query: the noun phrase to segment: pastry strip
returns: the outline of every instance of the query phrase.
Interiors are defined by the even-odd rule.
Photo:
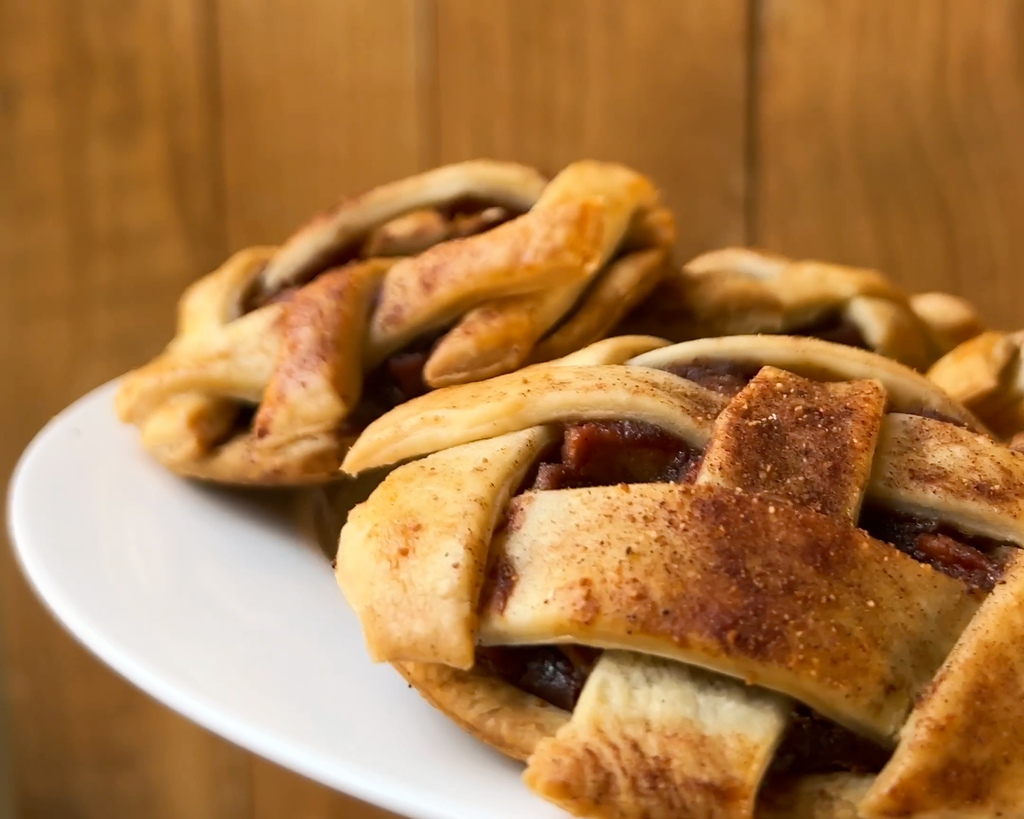
[[[367,501],[352,510],[339,542],[335,575],[349,603],[358,613],[371,660],[424,661],[469,670],[474,664],[478,596],[483,582],[492,535],[510,496],[545,445],[556,439],[553,431],[543,426],[441,452],[391,473]],[[384,563],[390,567],[385,573],[378,570]]]
[[[726,819],[752,818],[758,787],[786,725],[790,706],[788,700],[766,691],[749,690],[740,682],[658,658],[610,650],[602,655],[586,684],[570,721],[551,738],[541,740],[529,761],[523,780],[533,791],[577,815],[617,819],[674,819],[705,816]]]
[[[433,351],[425,369],[426,382],[434,387],[480,379],[516,368],[526,361],[533,345],[573,307],[593,279],[605,266],[622,243],[632,222],[639,213],[650,210],[657,203],[657,191],[646,177],[620,165],[590,161],[575,162],[557,175],[545,189],[532,212],[542,218],[545,213],[579,201],[600,202],[602,216],[601,243],[593,257],[586,261],[580,277],[574,277],[565,284],[534,293],[526,293],[486,303],[467,313]]]
[[[623,652],[605,652],[587,683],[571,720],[552,740],[542,742],[528,764],[525,780],[537,792],[573,812],[614,818],[631,816],[674,817],[681,815],[752,818],[758,786],[788,723],[791,705],[786,697],[679,664]],[[884,393],[876,381],[829,384],[808,381],[767,367],[720,414],[696,479],[696,484],[785,497],[797,505],[852,524],[859,508],[885,403]],[[516,563],[497,561],[518,584]],[[642,534],[636,541],[641,548],[650,545]],[[518,512],[513,511],[511,526],[519,525]],[[756,578],[752,584],[764,592],[765,584]],[[676,544],[665,543],[667,555]],[[678,565],[677,552],[669,561]],[[649,536],[649,524],[640,530]]]
[[[514,500],[508,527],[497,536],[491,550],[502,574],[515,579],[500,594],[483,599],[479,639],[486,645],[571,643],[639,651],[705,667],[790,695],[840,723],[881,740],[894,737],[909,710],[978,606],[963,584],[841,522],[778,501],[711,486],[640,484],[623,486],[527,493]]]
[[[284,287],[302,281],[329,262],[331,256],[347,245],[360,240],[370,230],[409,212],[463,198],[475,198],[508,206],[518,210],[527,210],[542,193],[547,180],[532,168],[512,163],[476,160],[448,165],[377,187],[360,196],[346,200],[313,220],[291,236],[262,274],[260,284],[265,292],[276,292]]]
[[[893,819],[910,816],[979,819],[1021,816],[1024,803],[1024,754],[1020,753],[1024,726],[1024,573],[1023,553],[1016,551],[1002,579],[969,624],[904,727],[898,749],[861,804],[861,814],[868,819]]]
[[[540,424],[558,421],[625,419],[649,422],[692,443],[703,445],[709,435],[712,422],[727,402],[724,397],[683,379],[653,370],[613,365],[597,367],[563,365],[539,365],[482,382],[461,385],[421,396],[395,409],[369,425],[349,451],[341,469],[353,475],[364,470]]]
[[[891,409],[900,412],[931,411],[955,420],[977,431],[984,431],[984,427],[977,418],[926,378],[902,365],[866,351],[813,338],[765,335],[761,336],[735,336],[701,339],[667,346],[636,357],[629,362],[633,365],[666,369],[701,362],[716,361],[740,364],[770,365],[809,378],[826,381],[842,381],[862,379],[876,379],[885,387]]]

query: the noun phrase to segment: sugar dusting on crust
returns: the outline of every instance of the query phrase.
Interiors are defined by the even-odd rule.
[[[772,367],[765,367],[733,400],[719,418],[698,481],[710,480],[750,492],[774,494],[799,506],[833,517],[852,519],[869,476],[871,463],[885,405],[885,393],[877,382],[822,383],[810,381]]]
[[[782,499],[709,485],[636,484],[628,488],[605,487],[535,493],[515,532],[495,544],[518,564],[518,580],[501,614],[486,606],[480,611],[482,639],[489,644],[563,640],[649,652],[714,668],[798,697],[832,718],[882,737],[897,728],[914,696],[935,671],[977,603],[964,592],[964,585],[873,539],[852,524],[793,506]],[[579,579],[588,578],[592,583],[584,589]]]
[[[1020,501],[1020,488],[1024,480],[1024,453],[1006,452],[1007,458],[996,458],[992,455],[1002,448],[988,438],[942,421],[922,418],[901,425],[898,443],[891,452],[894,459],[908,465],[907,476],[918,485],[930,487],[941,497],[971,500],[982,498],[1007,514],[1017,517],[1017,506]],[[956,455],[943,463],[926,460],[919,453],[944,449]]]
[[[825,603],[817,616],[825,615],[829,601],[809,600],[812,587],[805,585],[809,575],[852,579],[863,535],[823,516],[803,513],[760,497],[725,491],[700,491],[684,513],[663,505],[662,510],[678,524],[679,531],[702,539],[714,560],[714,572],[701,572],[701,605],[662,605],[666,599],[635,577],[623,589],[623,603],[634,606],[638,628],[646,634],[663,634],[681,646],[695,639],[713,641],[723,653],[799,667],[805,650],[815,651],[821,647],[804,642],[814,638],[790,627],[808,619],[808,603]],[[659,583],[659,592],[675,586],[680,592],[689,585],[685,570],[674,582]],[[787,552],[784,559],[766,552],[770,543],[785,543]],[[685,565],[687,561],[674,561],[670,550],[666,568]],[[673,596],[682,604],[680,593]]]
[[[651,741],[626,729],[611,731],[591,727],[576,731],[564,731],[556,738],[541,741],[539,754],[533,756],[524,779],[532,790],[577,815],[616,819],[639,816],[649,819],[674,819],[703,816],[739,817],[751,814],[755,795],[749,785],[736,777],[721,774],[734,766],[735,759],[724,760],[715,742],[696,735],[675,737],[685,748],[664,747],[652,752]],[[708,775],[681,775],[676,769],[676,757],[700,758]]]

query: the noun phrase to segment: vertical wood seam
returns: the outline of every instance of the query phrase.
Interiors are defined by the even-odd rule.
[[[743,213],[744,243],[749,246],[757,245],[760,240],[757,227],[759,213],[760,133],[761,96],[763,88],[761,73],[761,54],[763,31],[761,20],[763,0],[747,0],[745,60],[745,79],[744,142],[744,192]]]
[[[227,183],[224,158],[226,149],[223,122],[223,95],[221,49],[221,26],[222,16],[219,9],[221,0],[203,5],[207,19],[207,34],[208,42],[204,51],[208,56],[211,85],[209,103],[214,132],[211,139],[212,149],[211,161],[213,165],[215,208],[217,223],[215,229],[220,256],[225,257],[228,253],[227,208]]]
[[[219,220],[222,237],[222,254],[226,258],[230,253],[240,249],[232,246],[232,232],[229,225],[229,215],[232,211],[233,199],[230,182],[227,176],[228,129],[225,125],[225,100],[227,96],[225,86],[224,23],[230,12],[225,6],[225,0],[214,0],[208,4],[212,17],[213,47],[211,55],[215,62],[214,82],[215,86],[216,140],[217,147],[216,156],[218,171]],[[250,788],[254,778],[250,775]]]
[[[440,102],[438,48],[438,17],[437,0],[415,0],[414,61],[418,133],[417,146],[419,171],[423,171],[436,166],[440,161]]]
[[[224,258],[236,248],[229,248],[227,216],[228,181],[226,177],[226,130],[224,126],[222,42],[223,0],[216,0],[203,6],[207,17],[207,47],[204,51],[208,56],[211,85],[209,103],[214,131],[211,140],[211,161],[213,165],[215,206],[214,210],[217,215],[216,238],[220,257]],[[256,809],[255,774],[254,767],[257,763],[256,757],[246,750],[239,748],[239,753],[246,754],[246,762],[243,769],[248,781],[239,784],[239,789],[247,795],[247,803],[241,814],[248,819],[255,819]]]
[[[7,695],[7,679],[8,671],[6,659],[6,644],[4,632],[0,628],[0,819],[14,819],[16,815],[16,808],[14,791],[13,758],[11,751],[11,721],[9,717],[10,700]]]

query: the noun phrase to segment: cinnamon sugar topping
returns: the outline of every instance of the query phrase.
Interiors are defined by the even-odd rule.
[[[713,440],[706,454],[701,480],[779,496],[796,505],[834,517],[854,518],[867,480],[885,405],[885,392],[876,381],[825,383],[811,381],[772,367],[765,367],[736,397],[718,419]]]

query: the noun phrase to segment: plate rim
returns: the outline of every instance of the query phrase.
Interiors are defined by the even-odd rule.
[[[110,669],[144,694],[170,710],[241,749],[331,789],[409,819],[451,819],[451,815],[438,804],[425,804],[415,800],[409,789],[390,784],[374,771],[357,765],[331,766],[317,763],[314,757],[293,742],[272,735],[226,712],[208,698],[179,690],[173,683],[167,682],[144,662],[140,663],[93,626],[62,592],[26,544],[32,538],[26,530],[28,517],[26,475],[37,455],[56,433],[57,429],[77,412],[113,393],[120,379],[116,378],[94,388],[51,417],[32,438],[19,457],[9,479],[5,508],[8,539],[18,567],[35,597],[68,635]]]

